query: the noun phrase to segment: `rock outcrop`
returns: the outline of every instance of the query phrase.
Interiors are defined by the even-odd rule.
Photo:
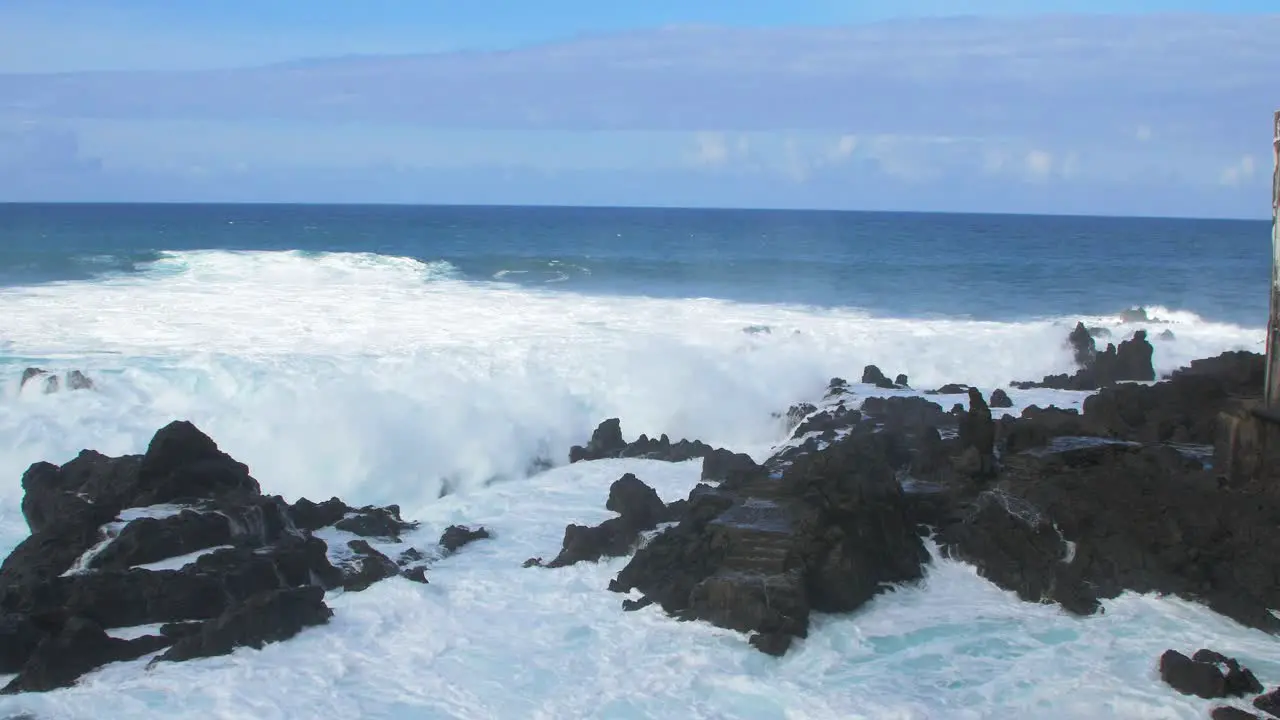
[[[1147,338],[1146,331],[1138,329],[1130,339],[1121,342],[1118,347],[1109,343],[1104,351],[1097,351],[1093,334],[1081,322],[1069,335],[1067,344],[1071,347],[1074,359],[1079,369],[1073,374],[1047,376],[1038,382],[1019,381],[1012,384],[1021,389],[1039,387],[1066,390],[1095,390],[1122,382],[1140,382],[1157,380],[1152,363],[1154,349]]]
[[[324,601],[325,591],[340,587],[353,592],[402,573],[399,565],[361,539],[342,548],[332,548],[311,533],[325,527],[389,541],[414,525],[401,520],[396,506],[351,508],[335,498],[319,504],[303,499],[290,505],[278,496],[266,496],[246,466],[230,457],[191,423],[179,421],[158,430],[144,455],[112,458],[87,450],[62,466],[36,462],[24,473],[22,510],[32,533],[0,564],[0,673],[18,674],[2,692],[44,691],[72,684],[80,675],[108,662],[138,658],[164,650],[156,661],[178,661],[281,641],[328,620],[332,613]],[[165,623],[162,632],[127,641],[111,637],[111,629]]]
[[[80,370],[70,370],[60,376],[56,373],[36,367],[28,367],[23,372],[20,383],[20,390],[25,388],[29,383],[42,385],[42,389],[45,394],[55,393],[64,388],[68,390],[92,390],[95,386],[91,379]]]
[[[664,434],[655,440],[642,434],[636,441],[628,443],[622,436],[620,420],[612,417],[600,423],[586,446],[572,446],[569,453],[570,463],[611,458],[641,458],[680,462],[704,457],[715,449],[699,441],[680,440],[674,443]]]

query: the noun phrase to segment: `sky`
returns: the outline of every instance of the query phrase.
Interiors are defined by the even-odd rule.
[[[0,3],[0,201],[219,201],[657,205],[1269,217],[1272,112],[1280,106],[1280,15],[1259,0],[1059,0],[733,1],[613,3],[573,1],[295,0],[5,0]]]

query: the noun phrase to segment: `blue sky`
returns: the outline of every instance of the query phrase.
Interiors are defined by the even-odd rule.
[[[1279,16],[1257,0],[1100,2],[1002,0],[865,2],[830,0],[607,3],[578,1],[286,0],[8,0],[0,5],[0,200],[183,200],[714,205],[1264,217],[1269,212],[1270,112],[1280,104]]]

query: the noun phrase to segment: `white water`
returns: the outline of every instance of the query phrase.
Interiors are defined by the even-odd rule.
[[[1191,651],[1203,644],[1242,656],[1271,684],[1280,680],[1273,642],[1182,603],[1124,597],[1087,623],[1016,601],[952,562],[938,564],[924,588],[907,590],[849,618],[831,619],[782,662],[758,655],[733,633],[668,621],[652,611],[623,615],[605,585],[622,562],[550,572],[519,568],[529,555],[555,555],[565,523],[603,520],[608,483],[631,467],[669,499],[683,495],[697,478],[697,467],[608,462],[561,468],[522,480],[530,461],[541,456],[562,462],[570,444],[583,442],[600,418],[620,416],[624,432],[693,437],[762,455],[781,437],[771,413],[820,395],[831,375],[856,380],[865,363],[908,374],[916,388],[965,381],[987,389],[1071,368],[1063,338],[1076,318],[1028,323],[896,320],[849,312],[711,301],[578,296],[454,280],[448,267],[369,255],[201,252],[173,254],[143,276],[0,290],[0,356],[14,357],[0,408],[0,551],[23,537],[18,476],[34,460],[64,462],[86,446],[111,454],[142,451],[154,430],[173,419],[190,419],[251,468],[268,492],[323,499],[335,494],[354,504],[399,502],[407,516],[426,520],[418,544],[429,543],[449,522],[487,523],[498,535],[434,566],[427,588],[398,580],[334,600],[334,624],[277,647],[143,673],[140,664],[107,668],[68,692],[0,700],[0,716],[25,709],[55,717],[89,717],[109,701],[118,716],[293,717],[338,713],[363,717],[983,717],[1020,709],[1054,717],[1204,717],[1206,704],[1177,697],[1153,681],[1154,659],[1168,646]],[[1178,339],[1153,341],[1161,371],[1229,349],[1261,349],[1262,332],[1157,310]],[[86,371],[99,386],[96,392],[18,392],[18,375],[25,364]],[[1081,395],[1013,392],[1017,402],[1079,402]],[[1085,318],[1127,336],[1118,318]],[[771,333],[744,334],[746,326],[769,326]],[[438,500],[445,479],[455,493]]]

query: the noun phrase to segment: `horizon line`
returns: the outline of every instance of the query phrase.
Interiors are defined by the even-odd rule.
[[[828,214],[970,216],[1038,218],[1085,218],[1123,220],[1170,220],[1224,222],[1271,223],[1272,217],[1261,215],[1256,217],[1228,216],[1155,215],[1104,213],[985,211],[951,211],[908,209],[877,209],[717,206],[566,204],[496,203],[415,203],[393,202],[336,202],[314,201],[303,202],[257,201],[181,201],[177,200],[107,201],[16,201],[0,200],[0,209],[11,207],[131,206],[206,207],[317,207],[521,210],[629,210],[654,211],[793,213]]]

